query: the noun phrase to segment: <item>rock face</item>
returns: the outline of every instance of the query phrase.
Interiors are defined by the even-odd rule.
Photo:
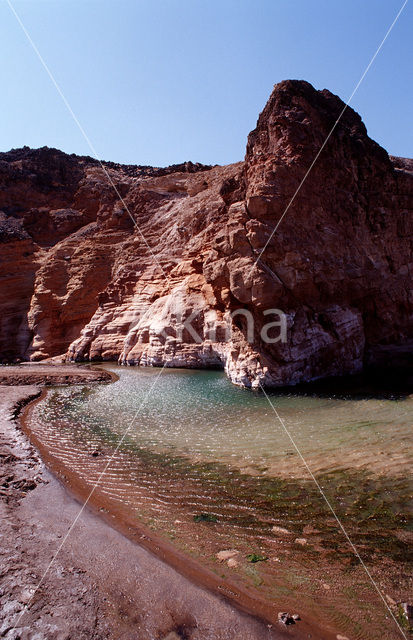
[[[322,377],[358,372],[368,364],[390,359],[413,342],[412,246],[413,160],[389,157],[386,151],[369,138],[360,117],[348,107],[301,187],[301,182],[345,105],[337,96],[302,81],[287,81],[277,84],[253,132],[249,135],[245,161],[224,167],[184,164],[162,169],[104,163],[104,168],[91,158],[70,156],[53,149],[22,149],[0,154],[0,359],[42,359],[63,354],[67,360],[116,360],[128,364],[224,368],[232,382],[246,386],[294,384]]]

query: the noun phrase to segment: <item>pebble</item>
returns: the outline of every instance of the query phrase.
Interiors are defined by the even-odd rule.
[[[238,562],[234,559],[236,558],[229,558],[227,562],[227,566],[230,568],[234,568],[238,566]]]
[[[238,555],[239,551],[235,550],[222,550],[216,554],[217,559],[221,562],[226,561]]]
[[[303,529],[302,533],[305,534],[317,534],[321,532],[319,531],[321,530],[317,529],[311,525],[306,525]]]
[[[304,546],[307,544],[307,539],[303,538],[296,538],[294,542],[299,545]]]
[[[282,527],[275,525],[272,527],[272,531],[275,533],[283,534],[287,535],[291,535],[293,533],[288,530]]]
[[[300,620],[300,616],[297,614],[291,614],[288,612],[279,612],[278,615],[278,619],[282,624],[287,625],[295,624],[296,621]]]
[[[410,624],[413,620],[413,606],[406,602],[402,602],[401,605],[405,618]]]
[[[28,587],[23,590],[21,594],[19,599],[20,603],[25,604],[27,604],[32,598],[36,590],[35,588]]]

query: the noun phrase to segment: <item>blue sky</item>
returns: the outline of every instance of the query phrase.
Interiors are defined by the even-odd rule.
[[[101,158],[126,163],[162,166],[187,160],[223,164],[240,160],[244,157],[246,140],[275,83],[288,78],[306,79],[319,89],[327,88],[347,100],[403,2],[400,0],[11,0]],[[5,0],[0,0],[1,151],[27,144],[32,147],[54,146],[67,152],[92,155],[86,143],[32,49]],[[351,103],[362,116],[370,135],[394,155],[413,156],[413,1],[405,9]]]

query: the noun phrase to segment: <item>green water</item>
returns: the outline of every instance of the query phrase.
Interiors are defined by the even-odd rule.
[[[337,548],[337,523],[326,502],[330,502],[339,518],[351,528],[353,537],[366,547],[366,555],[380,551],[402,561],[408,548],[393,532],[412,529],[411,510],[412,479],[411,474],[413,400],[408,397],[398,400],[371,398],[358,399],[270,393],[277,415],[265,395],[234,387],[221,372],[127,368],[114,366],[106,367],[120,375],[114,384],[90,387],[80,386],[55,388],[35,409],[34,428],[46,447],[65,464],[90,484],[97,475],[97,462],[103,452],[107,458],[122,439],[122,443],[100,484],[108,497],[157,519],[159,526],[167,526],[172,514],[184,507],[195,515],[206,511],[232,527],[236,539],[247,535],[265,539],[270,533],[272,525],[286,523],[298,536],[306,525],[314,525],[323,532],[325,546]],[[318,488],[310,472],[318,479]]]
[[[250,472],[287,475],[297,477],[308,477],[308,473],[291,440],[264,395],[241,389],[232,385],[221,372],[145,369],[110,366],[121,377],[116,383],[91,389],[79,388],[77,394],[71,389],[61,389],[50,396],[42,406],[42,419],[49,421],[63,420],[81,422],[84,430],[110,438],[121,436],[127,431],[127,441],[156,452],[167,452],[187,456],[195,462],[208,461],[223,462]],[[368,469],[379,474],[394,475],[409,474],[412,460],[412,437],[413,399],[345,399],[312,397],[301,395],[278,395],[271,393],[271,400],[295,444],[314,473],[340,469]]]

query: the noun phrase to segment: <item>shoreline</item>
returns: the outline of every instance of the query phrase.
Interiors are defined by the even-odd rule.
[[[238,583],[218,576],[200,562],[182,551],[166,539],[143,524],[129,518],[125,509],[105,499],[97,489],[87,504],[87,509],[95,515],[135,544],[147,550],[198,587],[207,590],[219,598],[225,598],[235,609],[248,616],[252,616],[264,624],[278,626],[278,612],[285,609],[280,602],[279,607],[271,606],[265,599],[248,592],[248,588]],[[90,493],[90,488],[85,486],[75,473],[62,466],[52,453],[43,447],[28,425],[31,410],[47,393],[47,389],[43,389],[42,393],[25,406],[20,417],[22,429],[39,453],[46,466],[57,480],[62,484],[66,492],[77,502],[83,504]],[[315,619],[309,621],[307,615],[295,626],[293,636],[299,640],[311,634],[313,638],[331,640],[336,639],[336,634],[322,629]]]
[[[41,456],[16,425],[16,417],[22,410],[26,415],[32,403],[48,391],[32,385],[17,385],[0,386],[2,457],[11,456],[6,474],[14,467],[14,458],[19,459],[26,479],[26,490],[9,489],[1,504],[5,522],[13,522],[8,538],[12,548],[2,546],[2,556],[8,583],[8,595],[3,595],[0,600],[4,612],[0,621],[0,632],[4,638],[30,637],[27,625],[51,638],[69,637],[56,634],[49,629],[51,623],[44,621],[45,614],[56,622],[53,609],[63,612],[61,624],[74,624],[77,638],[165,638],[172,634],[171,638],[220,638],[237,637],[270,640],[287,636],[299,639],[308,636],[310,628],[306,622],[287,628],[276,622],[278,607],[271,622],[260,605],[245,594],[238,595],[211,572],[205,571],[194,561],[141,527],[133,533],[112,514],[102,514],[93,503],[85,509],[68,540],[32,601],[17,631],[12,631],[13,622],[30,599],[36,580],[27,578],[29,586],[24,590],[24,574],[39,577],[79,511],[81,493],[48,470],[49,461]],[[139,558],[140,578],[150,582],[150,589],[130,589],[134,572],[130,565],[133,557]],[[138,608],[147,622],[145,631],[136,622],[124,624],[122,617],[128,618]],[[121,582],[122,602],[129,602],[121,606],[116,590],[107,587],[114,582]],[[330,640],[335,634],[320,631],[315,634],[312,626],[313,638]],[[21,560],[16,568],[13,554],[19,548]],[[56,567],[65,577],[64,581],[56,579]],[[98,563],[96,556],[96,537],[100,539]],[[113,573],[113,556],[115,546],[117,559]],[[80,366],[72,373],[77,380]],[[73,568],[73,557],[81,570]],[[37,472],[35,481],[31,472],[34,468]],[[71,375],[60,368],[60,375]],[[34,381],[27,370],[27,381]],[[96,380],[101,381],[101,369]],[[89,372],[86,382],[92,382]],[[119,606],[124,613],[119,616]],[[175,622],[180,617],[184,622]],[[154,601],[158,605],[154,612]]]
[[[6,365],[0,366],[0,386],[20,386],[31,385],[45,387],[54,384],[61,384],[102,383],[115,381],[119,378],[115,373],[96,367],[90,364],[59,364],[53,363],[46,364],[43,362],[39,363],[25,363],[17,365]]]

